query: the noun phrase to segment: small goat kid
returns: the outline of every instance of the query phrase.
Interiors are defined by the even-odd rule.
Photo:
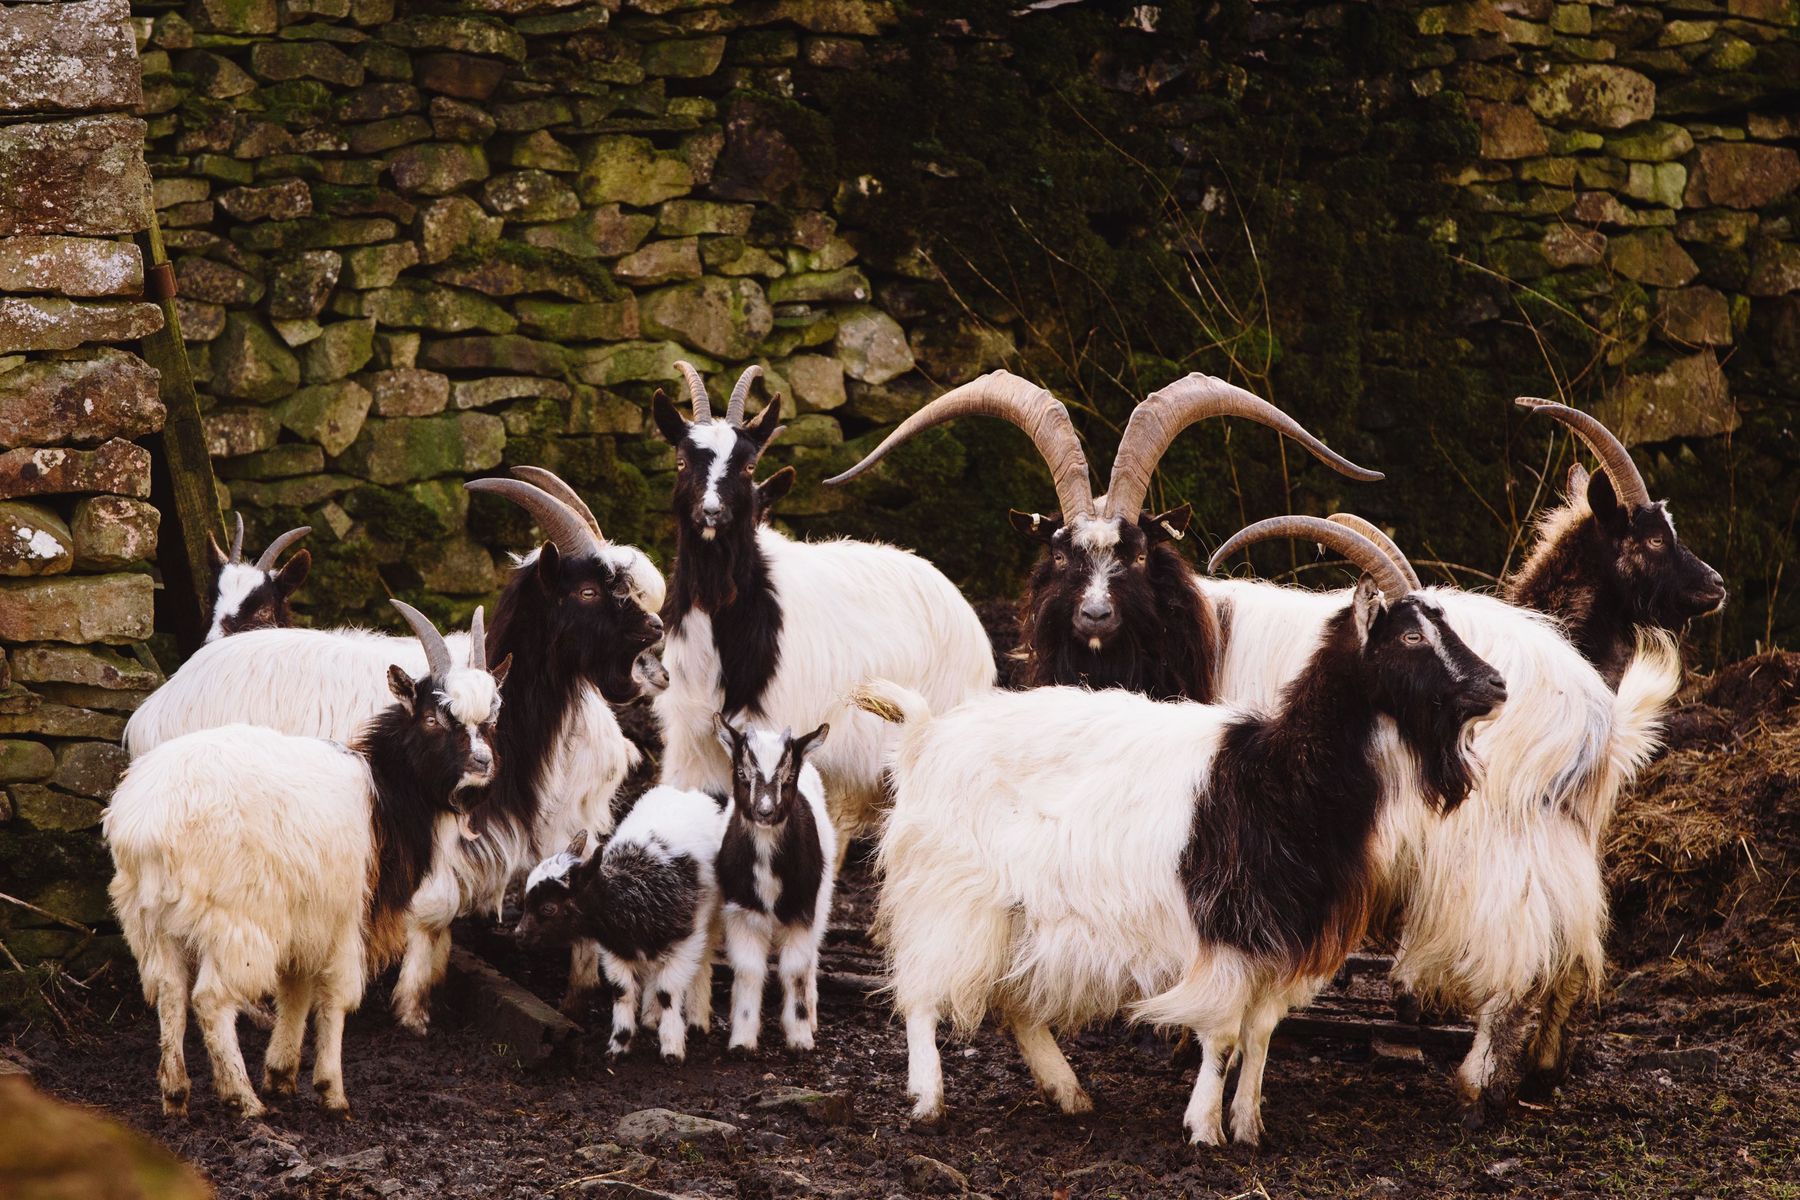
[[[733,969],[730,1049],[755,1051],[760,1033],[764,987],[771,948],[776,952],[783,997],[782,1026],[789,1049],[812,1050],[818,1023],[817,964],[831,909],[837,848],[820,774],[807,760],[823,743],[830,729],[825,725],[798,737],[763,729],[740,731],[718,717],[715,731],[732,762],[732,803],[718,862],[726,952]]]
[[[308,575],[311,559],[309,550],[300,550],[284,564],[276,566],[282,552],[312,531],[309,525],[290,530],[273,540],[253,565],[243,559],[244,521],[239,513],[229,553],[208,534],[209,559],[214,571],[210,624],[204,641],[209,643],[238,632],[255,629],[287,627],[293,625],[289,600]]]
[[[1420,787],[1445,811],[1460,805],[1471,785],[1469,727],[1505,701],[1505,683],[1451,631],[1435,601],[1408,594],[1404,578],[1367,542],[1358,563],[1370,573],[1325,627],[1305,668],[1270,714],[1191,703],[1159,703],[1126,691],[1046,688],[980,697],[935,718],[918,695],[880,680],[864,687],[858,703],[905,726],[892,761],[896,796],[879,849],[884,879],[876,926],[889,956],[895,1007],[906,1023],[915,1119],[936,1120],[943,1111],[942,1070],[935,1038],[940,1018],[971,1032],[991,1006],[1000,1010],[1039,1086],[1067,1113],[1092,1107],[1051,1034],[1125,1012],[1134,1020],[1193,1029],[1205,1055],[1183,1122],[1194,1143],[1222,1144],[1224,1072],[1236,1046],[1245,1053],[1231,1115],[1236,1140],[1255,1143],[1261,1134],[1260,1095],[1268,1035],[1285,1012],[1316,994],[1362,937],[1376,892],[1372,856],[1384,811],[1401,794]]]
[[[1516,403],[1532,412],[1541,412],[1571,429],[1599,460],[1602,468],[1591,476],[1578,462],[1569,469],[1566,505],[1551,511],[1539,525],[1537,542],[1522,568],[1506,583],[1505,596],[1511,603],[1545,612],[1560,620],[1572,642],[1615,690],[1637,651],[1639,627],[1655,627],[1679,634],[1691,619],[1721,611],[1728,595],[1720,574],[1678,541],[1666,501],[1652,501],[1646,485],[1623,444],[1599,421],[1573,408],[1536,398],[1519,398]]]
[[[617,1058],[629,1049],[640,1014],[644,1027],[658,1029],[661,1054],[668,1063],[684,1060],[688,1025],[703,1032],[710,1026],[712,933],[720,900],[715,868],[726,821],[717,801],[701,792],[659,786],[642,795],[600,851],[584,858],[588,837],[579,833],[568,849],[541,862],[528,876],[518,936],[530,948],[597,943],[605,973],[616,989],[608,1056]]]
[[[341,1062],[344,1016],[361,1001],[368,974],[397,956],[406,939],[407,906],[446,840],[469,835],[465,790],[488,784],[497,768],[492,745],[508,663],[486,670],[477,609],[470,665],[454,667],[445,643],[422,614],[395,600],[423,644],[428,672],[416,680],[397,664],[389,667],[391,706],[368,722],[351,746],[250,725],[225,725],[168,741],[132,763],[113,796],[102,825],[116,868],[109,895],[140,970],[146,1001],[158,1009],[161,1032],[160,1082],[165,1113],[185,1116],[190,1086],[182,1047],[190,999],[207,1046],[217,1091],[247,1118],[265,1111],[246,1073],[235,1031],[238,1012],[273,992],[278,1014],[265,1061],[264,1090],[293,1092],[308,1013],[316,1014],[314,1084],[327,1111],[348,1113]]]

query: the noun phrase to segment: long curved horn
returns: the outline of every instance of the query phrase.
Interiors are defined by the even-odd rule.
[[[854,467],[823,482],[836,487],[862,474],[895,447],[921,431],[963,415],[973,413],[998,417],[1016,423],[1030,438],[1050,469],[1064,521],[1093,514],[1094,505],[1087,460],[1064,405],[1042,388],[1002,368],[950,390],[912,414]]]
[[[302,526],[283,533],[270,543],[255,564],[256,570],[265,571],[273,569],[279,557],[290,546],[311,532],[311,526]]]
[[[234,513],[235,521],[235,528],[229,554],[229,561],[233,563],[239,563],[243,562],[244,520],[241,513]]]
[[[1541,412],[1573,431],[1601,463],[1621,501],[1632,507],[1648,507],[1652,502],[1646,484],[1625,447],[1605,425],[1590,415],[1563,404],[1536,397],[1517,397],[1514,404],[1533,412]]]
[[[452,668],[451,656],[444,639],[428,617],[412,606],[398,599],[390,599],[390,603],[399,611],[423,646],[426,655],[429,675],[442,681]]]
[[[708,394],[703,380],[697,369],[690,363],[684,360],[678,360],[673,364],[686,381],[694,423],[704,423],[713,420]]]
[[[742,372],[729,397],[726,418],[727,423],[736,426],[742,425],[745,403],[756,379],[763,375],[763,367],[753,364]]]
[[[523,480],[498,478],[485,478],[468,481],[464,485],[466,490],[500,495],[529,512],[549,540],[565,555],[598,554],[603,547],[585,521],[575,511],[551,494]]]
[[[1411,590],[1406,576],[1395,562],[1370,540],[1342,525],[1318,517],[1291,515],[1261,520],[1237,532],[1216,550],[1209,560],[1208,569],[1215,570],[1220,562],[1233,553],[1253,543],[1278,538],[1301,538],[1322,544],[1342,555],[1371,576],[1390,600],[1406,594]]]
[[[604,544],[606,539],[597,520],[589,507],[572,487],[551,471],[540,467],[523,465],[511,468],[511,473],[546,492],[582,517],[597,540]]]
[[[1327,517],[1328,520],[1360,534],[1374,544],[1385,554],[1406,577],[1411,589],[1416,590],[1424,585],[1397,544],[1383,531],[1371,522],[1351,513],[1340,512]]]
[[[1247,391],[1218,378],[1195,372],[1147,396],[1132,412],[1116,455],[1105,501],[1104,514],[1135,521],[1146,495],[1152,474],[1175,437],[1188,426],[1207,417],[1226,415],[1246,417],[1276,430],[1302,444],[1312,455],[1341,473],[1366,482],[1384,479],[1383,473],[1360,467],[1333,451],[1282,410]]]
[[[485,641],[484,606],[478,606],[474,612],[471,624],[470,635],[469,666],[473,669],[483,671],[487,670]]]

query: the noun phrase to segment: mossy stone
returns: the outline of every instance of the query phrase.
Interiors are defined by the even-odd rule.
[[[212,367],[211,390],[219,396],[259,403],[278,399],[294,390],[300,383],[299,361],[259,319],[241,312],[231,312],[226,317],[224,330],[212,345]]]
[[[505,427],[499,418],[484,413],[466,412],[421,418],[375,419],[367,421],[355,443],[336,458],[338,467],[378,484],[393,484],[439,476],[487,471],[500,462],[505,442]]]
[[[325,327],[320,336],[305,345],[300,351],[301,381],[307,384],[328,383],[344,379],[365,366],[372,356],[375,324],[372,320],[339,321]]]
[[[47,745],[36,741],[4,739],[0,741],[0,783],[9,784],[41,781],[48,778],[55,767],[55,756]]]
[[[621,203],[643,207],[686,194],[695,184],[692,168],[677,155],[658,152],[648,139],[629,136],[597,137],[582,150],[582,162],[576,183],[581,200],[588,204]]]
[[[510,334],[517,326],[517,319],[504,308],[480,294],[421,280],[404,280],[391,287],[364,294],[363,312],[384,324],[449,333],[477,330],[498,334]]]

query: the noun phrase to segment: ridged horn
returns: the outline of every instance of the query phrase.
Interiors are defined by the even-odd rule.
[[[1608,475],[1620,500],[1632,508],[1649,506],[1652,502],[1646,484],[1625,447],[1605,425],[1590,415],[1560,403],[1537,397],[1517,397],[1514,404],[1531,412],[1541,412],[1569,428],[1597,458]]]
[[[233,563],[242,563],[242,558],[245,527],[242,513],[234,513],[235,528],[229,553],[229,561]]]
[[[471,624],[470,635],[469,664],[472,669],[484,671],[487,669],[485,642],[484,606],[478,606],[474,612]]]
[[[311,532],[311,526],[302,526],[285,532],[272,541],[255,563],[256,570],[267,571],[274,568],[280,555],[286,551],[290,546]]]
[[[1376,545],[1406,577],[1411,589],[1416,590],[1424,586],[1401,549],[1387,534],[1374,524],[1354,514],[1341,512],[1329,516],[1328,520],[1360,534]]]
[[[1372,577],[1385,595],[1391,600],[1407,594],[1411,589],[1405,574],[1375,543],[1346,527],[1318,517],[1290,515],[1261,520],[1237,532],[1216,550],[1209,560],[1208,570],[1215,570],[1224,559],[1253,543],[1281,538],[1300,538],[1322,544],[1340,554]]]
[[[753,364],[742,372],[729,397],[726,418],[727,423],[736,426],[742,426],[745,403],[756,380],[763,375],[763,367]]]
[[[1321,461],[1352,478],[1370,482],[1384,478],[1383,473],[1363,468],[1333,451],[1285,412],[1254,394],[1218,378],[1195,372],[1149,395],[1134,408],[1120,443],[1104,502],[1103,515],[1135,521],[1147,494],[1150,480],[1162,456],[1179,433],[1196,422],[1214,416],[1242,416],[1263,424],[1297,441]]]
[[[582,517],[556,497],[532,484],[519,479],[485,478],[465,482],[466,490],[500,495],[529,512],[547,537],[563,555],[598,554],[603,547]]]
[[[428,617],[404,601],[390,598],[390,602],[406,621],[424,648],[428,666],[428,674],[441,682],[452,668],[451,656],[444,639]]]
[[[539,488],[567,506],[583,519],[596,538],[604,544],[606,540],[599,524],[590,508],[574,489],[553,472],[541,467],[523,465],[510,468],[513,475]]]
[[[1018,425],[1030,438],[1050,470],[1064,522],[1095,513],[1086,457],[1064,405],[1043,388],[1002,368],[954,388],[913,413],[860,462],[843,473],[824,481],[827,485],[840,485],[856,478],[901,443],[928,428],[970,413],[999,417]]]
[[[704,423],[713,420],[709,399],[703,379],[697,369],[690,363],[684,360],[678,360],[673,364],[685,380],[695,423]]]

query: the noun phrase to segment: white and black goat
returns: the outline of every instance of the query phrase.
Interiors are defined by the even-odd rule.
[[[713,731],[713,716],[802,729],[837,721],[835,735],[813,760],[826,784],[841,855],[850,838],[875,820],[884,799],[883,754],[891,733],[879,720],[845,708],[844,697],[864,678],[880,675],[921,691],[934,705],[947,706],[991,687],[996,676],[991,647],[976,613],[952,583],[925,559],[891,546],[847,540],[812,543],[790,540],[761,520],[795,480],[790,467],[757,484],[753,476],[759,458],[779,432],[779,396],[753,422],[743,419],[744,402],[761,368],[752,367],[740,376],[722,420],[714,418],[704,384],[691,364],[682,363],[695,418],[685,421],[670,398],[658,393],[653,410],[659,430],[676,448],[678,473],[674,493],[677,553],[663,617],[669,635],[663,658],[672,682],[654,702],[665,739],[661,781],[723,796],[730,791],[730,763]]]
[[[505,889],[553,847],[564,845],[581,828],[601,834],[611,829],[613,797],[641,756],[620,729],[610,705],[633,699],[644,684],[640,655],[661,638],[662,577],[638,549],[606,542],[589,512],[558,479],[532,474],[556,493],[519,479],[476,479],[469,489],[500,494],[532,512],[549,541],[517,566],[502,593],[486,646],[489,659],[512,656],[518,668],[510,697],[514,712],[499,738],[500,769],[492,786],[473,805],[478,839],[448,846],[414,904],[415,932],[393,996],[396,1013],[411,1029],[426,1029],[429,990],[442,975],[449,950],[448,926],[457,915],[486,907],[498,912]],[[252,722],[293,734],[346,740],[384,704],[386,663],[423,670],[416,642],[358,629],[320,630],[291,628],[249,631],[204,646],[131,716],[125,742],[134,758],[181,734],[235,722]],[[571,962],[571,998],[598,984],[598,958],[585,948]],[[460,662],[468,655],[467,641],[451,638],[451,653]]]
[[[812,1050],[818,1023],[818,959],[830,912],[838,850],[820,774],[808,761],[823,745],[830,728],[827,724],[801,736],[764,729],[740,731],[719,717],[715,729],[732,765],[731,807],[718,861],[725,949],[733,971],[730,1049],[756,1051],[761,1027],[763,993],[771,949],[776,953],[783,998],[781,1023],[789,1049]]]
[[[936,1028],[945,1016],[967,1033],[993,1008],[1011,1028],[1038,1085],[1066,1112],[1092,1107],[1052,1035],[1116,1015],[1196,1033],[1205,1055],[1183,1122],[1194,1143],[1222,1144],[1224,1076],[1234,1049],[1244,1051],[1231,1128],[1238,1142],[1261,1137],[1260,1092],[1269,1033],[1289,1008],[1316,995],[1362,937],[1376,899],[1375,849],[1390,808],[1417,791],[1442,810],[1456,810],[1472,786],[1469,728],[1506,699],[1503,678],[1458,638],[1433,600],[1408,593],[1405,581],[1371,546],[1358,563],[1370,572],[1312,645],[1306,667],[1267,713],[1196,703],[1160,703],[1127,691],[1054,687],[991,694],[936,716],[918,695],[880,680],[865,687],[858,702],[905,725],[892,760],[895,798],[879,847],[884,878],[876,929],[889,957],[895,1007],[906,1023],[915,1118],[935,1121],[944,1107]]]
[[[344,1015],[359,1005],[368,975],[396,957],[407,940],[408,905],[446,845],[469,833],[468,791],[490,783],[496,771],[495,730],[507,661],[488,671],[481,649],[481,612],[477,609],[471,663],[454,667],[445,643],[421,613],[395,601],[420,640],[428,668],[419,679],[398,663],[389,666],[390,704],[359,731],[350,745],[241,723],[200,731],[167,742],[133,762],[111,798],[102,826],[115,866],[110,898],[139,967],[146,1001],[158,1009],[161,1037],[159,1077],[165,1113],[185,1115],[189,1091],[183,1046],[189,1001],[203,1033],[219,1095],[249,1118],[265,1111],[244,1067],[235,1029],[239,1012],[272,992],[278,1013],[265,1061],[264,1090],[290,1093],[295,1089],[307,1017],[315,1015],[314,1085],[326,1110],[348,1113],[341,1066]]]
[[[1322,462],[1355,479],[1377,480],[1383,477],[1336,454],[1288,415],[1245,390],[1197,372],[1171,384],[1137,406],[1121,440],[1106,495],[1093,496],[1086,456],[1065,408],[1048,391],[1002,369],[951,390],[912,414],[853,468],[825,482],[835,486],[855,478],[900,444],[928,428],[967,414],[989,415],[1013,422],[1028,434],[1052,473],[1059,510],[1049,515],[1013,511],[1013,525],[1043,546],[1021,606],[1021,642],[1027,654],[1024,682],[1031,686],[1059,684],[1126,688],[1158,698],[1214,699],[1214,666],[1222,634],[1216,616],[1195,582],[1194,571],[1171,544],[1183,536],[1193,512],[1186,503],[1164,514],[1141,511],[1153,471],[1175,437],[1189,425],[1212,416],[1237,416],[1256,421],[1297,441]]]
[[[1666,501],[1652,501],[1647,486],[1623,444],[1598,420],[1569,406],[1534,398],[1519,398],[1516,403],[1532,412],[1541,412],[1571,429],[1599,460],[1601,469],[1591,476],[1578,462],[1569,469],[1566,504],[1549,512],[1539,524],[1537,541],[1526,562],[1505,585],[1505,597],[1515,604],[1545,612],[1560,620],[1570,640],[1599,670],[1610,686],[1616,687],[1637,650],[1639,627],[1653,627],[1679,634],[1692,619],[1720,611],[1728,596],[1720,574],[1679,541]]]
[[[657,1030],[663,1060],[677,1063],[685,1057],[688,1026],[703,1032],[710,1026],[712,937],[720,899],[715,867],[726,820],[717,801],[705,793],[660,786],[642,795],[598,852],[586,855],[587,834],[579,834],[568,849],[541,862],[528,876],[518,936],[530,948],[596,943],[606,975],[616,990],[608,1055],[616,1058],[629,1050],[636,1025]]]
[[[290,627],[293,623],[289,602],[310,571],[311,553],[303,548],[278,567],[279,556],[290,546],[312,531],[309,525],[290,530],[276,537],[253,564],[243,559],[244,522],[241,514],[236,515],[233,539],[229,552],[221,548],[209,532],[208,539],[209,560],[214,573],[207,642],[252,629]]]

